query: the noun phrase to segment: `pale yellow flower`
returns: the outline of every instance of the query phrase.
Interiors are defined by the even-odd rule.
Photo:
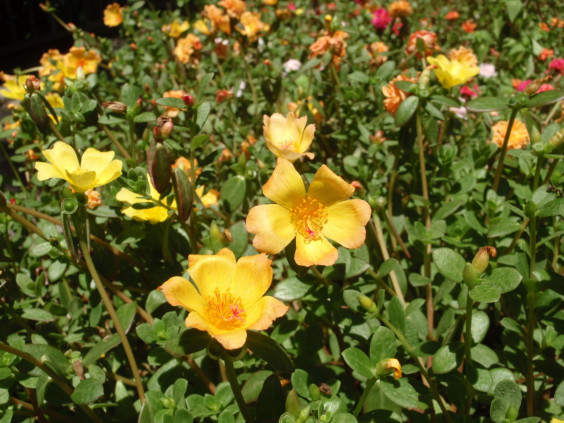
[[[168,24],[162,26],[162,32],[171,37],[176,38],[180,37],[184,32],[188,30],[190,26],[187,21],[180,21],[176,18],[172,23]]]
[[[298,119],[291,111],[286,118],[278,113],[274,113],[271,117],[264,115],[263,120],[263,134],[266,140],[266,144],[270,151],[277,156],[293,162],[306,153],[312,142],[315,131],[315,124],[307,125],[307,115]]]
[[[256,40],[263,32],[269,32],[270,26],[260,20],[261,15],[257,12],[250,12],[246,11],[248,12],[244,12],[240,18],[240,23],[243,27],[243,29],[237,27],[237,30],[247,37],[251,41]]]
[[[205,195],[204,192],[205,186],[201,186],[196,188],[195,192],[200,199],[202,203],[205,208],[209,208],[213,206],[217,206],[220,192],[214,189],[210,189]]]
[[[142,221],[148,221],[153,224],[165,221],[172,215],[164,205],[160,205],[160,195],[151,183],[151,178],[147,176],[149,191],[149,195],[155,202],[155,206],[153,207],[141,209],[136,209],[132,207],[135,204],[151,202],[144,196],[133,192],[123,187],[116,195],[116,199],[129,205],[121,210],[123,214],[135,220]],[[170,206],[171,209],[176,210],[176,203],[174,200]]]
[[[454,60],[450,60],[443,55],[440,55],[436,57],[430,57],[427,59],[430,64],[435,65],[434,71],[439,81],[443,86],[445,88],[451,88],[457,85],[464,84],[475,76],[480,72],[480,68],[477,66],[470,66],[465,63]]]

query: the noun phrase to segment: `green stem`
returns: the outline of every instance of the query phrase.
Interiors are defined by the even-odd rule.
[[[465,381],[467,385],[467,398],[465,410],[465,416],[470,412],[472,401],[474,395],[474,391],[468,377],[469,367],[472,361],[471,355],[472,341],[472,318],[473,302],[470,297],[468,289],[466,300],[466,314],[465,318],[466,320],[464,340],[465,346],[465,371],[467,376]]]
[[[50,118],[49,120],[49,124],[50,128],[60,141],[65,142],[66,144],[66,142],[56,126]]]
[[[253,422],[253,419],[248,410],[239,385],[237,379],[233,363],[230,359],[224,359],[225,367],[229,383],[237,403],[246,423]]]
[[[70,398],[73,392],[73,388],[61,377],[49,367],[31,355],[25,352],[0,342],[0,349],[21,358],[40,369],[50,377],[62,390]],[[92,421],[99,423],[103,423],[103,419],[102,421],[87,404],[79,404],[79,407],[90,417]]]
[[[113,143],[114,143],[121,153],[126,159],[131,157],[130,155],[125,148],[117,139],[109,129],[104,125],[100,125],[100,126]]]
[[[89,251],[87,243],[83,236],[78,235],[78,237],[81,250],[83,254],[86,265],[91,275],[95,282],[97,289],[110,316],[114,324],[114,326],[119,336],[124,349],[133,375],[135,380],[138,393],[141,402],[145,402],[145,394],[141,379],[134,355],[126,335],[112,303],[108,295],[105,290],[103,283],[96,269]],[[75,226],[80,223],[76,221]]]
[[[0,142],[0,148],[6,159],[10,167],[19,183],[20,186],[23,192],[26,194],[28,193],[24,184],[20,176],[3,144],[3,142]]]
[[[497,192],[500,180],[504,161],[507,151],[508,144],[515,119],[518,111],[517,109],[513,109],[511,113],[507,129],[505,135],[499,158],[497,166],[496,173],[494,179],[493,188],[494,192],[498,193]]]
[[[527,334],[526,338],[527,354],[527,372],[526,376],[527,392],[527,416],[534,416],[535,410],[534,373],[533,375],[534,366],[533,362],[534,348],[534,342],[533,335],[536,324],[534,287],[532,287],[527,294]],[[530,263],[530,267],[529,276],[533,284],[536,261],[536,229],[537,219],[533,216],[530,220],[530,225],[529,229],[530,233],[529,245]]]
[[[372,378],[367,381],[366,386],[358,402],[354,411],[354,416],[357,418],[362,410],[364,404],[369,393],[376,382],[377,378]]]
[[[330,286],[330,282],[326,279],[325,279],[321,273],[317,268],[318,267],[314,265],[312,266],[311,267],[312,273],[327,287],[329,287]]]
[[[543,127],[547,125],[553,117],[556,112],[560,107],[562,103],[562,101],[558,101],[560,102],[555,103],[547,116],[545,120],[542,124]]]

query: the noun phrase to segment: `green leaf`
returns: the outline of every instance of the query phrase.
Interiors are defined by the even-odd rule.
[[[87,368],[91,364],[95,363],[101,356],[105,354],[110,350],[120,344],[120,340],[119,335],[115,334],[103,342],[99,342],[92,347],[84,357],[82,365]]]
[[[506,3],[507,11],[509,19],[513,24],[515,20],[518,15],[522,9],[523,5],[521,1],[519,0],[507,0]]]
[[[280,381],[277,375],[272,374],[265,380],[257,401],[256,410],[257,416],[260,416],[261,421],[276,421],[280,415],[284,413],[284,396]]]
[[[349,366],[352,369],[361,375],[367,378],[371,378],[375,376],[375,366],[370,359],[362,350],[352,347],[343,351],[342,355],[345,361]]]
[[[508,107],[507,103],[503,100],[496,97],[488,97],[487,96],[483,97],[477,98],[468,102],[465,107],[472,112],[486,112],[502,110]]]
[[[211,106],[209,102],[204,102],[199,106],[197,110],[196,121],[196,125],[200,128],[202,128],[206,121],[210,112],[211,108]]]
[[[469,293],[470,296],[473,301],[485,303],[489,303],[498,301],[501,295],[501,290],[496,286],[483,283],[472,289]]]
[[[272,295],[276,298],[283,301],[292,301],[303,298],[306,294],[312,287],[312,285],[302,282],[296,277],[290,277],[280,282],[275,286],[274,291]]]
[[[496,386],[494,390],[494,401],[492,401],[490,408],[490,416],[493,422],[503,422],[510,407],[514,407],[518,410],[521,404],[522,399],[522,395],[518,385],[513,380],[501,380]]]
[[[214,77],[214,73],[212,71],[211,73],[207,73],[204,75],[202,77],[199,84],[198,83],[197,93],[196,95],[198,100],[201,98],[204,93],[205,90],[213,78]]]
[[[286,373],[292,373],[294,370],[294,364],[284,349],[270,337],[254,331],[247,331],[247,340],[245,345],[258,357],[265,361],[276,369]]]
[[[195,151],[195,150],[206,142],[209,137],[209,135],[205,134],[199,134],[194,137],[191,141],[190,145],[191,151]]]
[[[58,280],[63,274],[67,268],[67,264],[59,261],[55,261],[49,266],[48,273],[49,281],[54,282]]]
[[[390,358],[394,358],[396,354],[396,338],[392,331],[386,327],[380,326],[373,334],[370,344],[370,358],[372,362],[377,363],[383,359]]]
[[[485,312],[476,310],[472,312],[471,330],[473,342],[477,344],[481,342],[485,337],[489,328],[490,322],[489,316]]]
[[[179,98],[171,97],[166,97],[168,98],[163,98],[157,99],[157,104],[167,107],[171,107],[179,109],[184,109],[187,107],[183,100]]]
[[[127,83],[122,86],[121,90],[121,94],[120,98],[122,102],[126,104],[129,109],[134,106],[139,98],[142,94],[142,90],[138,87]]]
[[[166,303],[166,299],[162,291],[154,290],[149,293],[149,294],[146,301],[145,307],[147,312],[151,313],[155,311],[159,306],[165,303]]]
[[[370,80],[369,76],[364,73],[360,71],[356,71],[351,73],[346,77],[348,78],[350,82],[357,83],[362,83],[360,84],[368,83]]]
[[[40,242],[42,243],[32,245],[28,252],[30,256],[35,257],[41,257],[45,255],[51,251],[52,247],[52,245],[48,242]]]
[[[457,368],[461,364],[464,357],[464,344],[456,341],[440,348],[434,355],[432,368],[435,373],[440,374],[445,374]]]
[[[208,333],[192,328],[186,330],[166,343],[165,348],[170,354],[176,357],[182,357],[202,350],[203,349],[207,348],[211,340],[211,338]]]
[[[403,333],[405,332],[405,323],[406,317],[404,308],[401,302],[397,296],[394,296],[389,302],[387,309],[389,317],[391,322],[397,329]]]
[[[564,216],[564,198],[558,198],[544,204],[538,208],[536,215],[539,217],[541,217]]]
[[[130,303],[126,303],[119,307],[116,311],[118,318],[125,332],[128,333],[134,320],[136,311],[137,304],[135,301]]]
[[[533,107],[537,107],[555,103],[563,99],[564,99],[564,91],[558,90],[549,90],[535,95],[530,98],[526,106],[530,108]]]
[[[356,423],[358,422],[356,418],[352,414],[348,413],[336,413],[331,420],[331,423]]]
[[[269,370],[259,370],[251,375],[247,380],[243,386],[241,392],[246,403],[251,403],[257,400],[265,381],[273,372]]]
[[[386,397],[394,403],[402,407],[409,408],[414,408],[418,407],[418,393],[410,384],[408,378],[401,378],[398,380],[391,380],[388,378],[380,381],[382,391]]]
[[[157,118],[153,112],[143,112],[136,116],[135,115],[134,122],[137,123],[146,123],[154,121],[158,120],[157,119]]]
[[[25,344],[22,349],[26,352],[30,354],[37,359],[41,361],[48,361],[51,366],[57,370],[61,375],[65,375],[70,366],[70,364],[66,356],[62,352],[55,348],[48,345],[34,344]]]
[[[85,404],[93,402],[104,394],[103,385],[95,379],[84,379],[77,385],[74,391],[71,395],[71,399],[77,404]]]
[[[503,267],[494,269],[490,275],[484,278],[484,282],[479,286],[481,287],[487,284],[488,285],[494,286],[499,289],[500,293],[506,293],[511,291],[517,288],[522,279],[522,276],[516,269],[507,267]]]
[[[309,392],[308,388],[310,381],[309,374],[305,371],[301,369],[296,369],[291,377],[292,388],[293,387],[297,394],[304,398],[309,398]]]
[[[519,419],[514,421],[513,423],[537,423],[540,421],[540,417],[526,417],[528,418]]]
[[[462,278],[463,270],[466,264],[466,262],[460,254],[451,249],[445,248],[439,248],[432,251],[433,263],[437,266],[438,271],[444,276],[456,282],[461,282]]]
[[[411,96],[404,99],[399,106],[397,110],[395,118],[395,122],[396,126],[400,127],[406,124],[411,118],[417,109],[419,105],[419,97],[415,96]]]
[[[564,407],[564,381],[562,381],[558,386],[555,391],[554,396],[554,402],[562,407]]]
[[[31,320],[47,322],[55,321],[55,318],[49,311],[41,309],[33,308],[29,308],[23,310],[22,316],[23,318]]]
[[[224,204],[226,207],[226,211],[230,213],[236,210],[242,203],[245,197],[246,193],[246,182],[244,178],[240,175],[236,175],[228,179],[223,185],[221,189],[220,195],[220,199],[223,200]]]

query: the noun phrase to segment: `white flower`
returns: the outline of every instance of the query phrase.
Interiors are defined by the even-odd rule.
[[[466,107],[450,107],[449,110],[450,111],[456,115],[458,117],[462,119],[467,119],[467,111]]]
[[[264,49],[265,43],[263,39],[262,38],[258,38],[257,49],[260,52],[258,53],[262,53]]]
[[[482,63],[480,66],[480,70],[479,75],[485,78],[490,78],[496,76],[497,74],[495,67],[495,65],[488,63]]]
[[[289,59],[289,60],[283,63],[283,67],[286,74],[292,71],[296,71],[300,69],[302,64],[299,60],[295,59]]]
[[[246,87],[246,85],[245,81],[241,81],[239,85],[239,87],[235,95],[237,98],[241,97]]]

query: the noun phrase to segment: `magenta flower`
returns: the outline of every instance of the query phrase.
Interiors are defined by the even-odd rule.
[[[560,58],[552,60],[552,61],[549,65],[549,69],[552,69],[559,72],[564,75],[564,59]]]
[[[372,24],[376,30],[383,30],[387,28],[391,21],[392,20],[388,12],[385,8],[380,8],[376,10],[375,10],[373,14]]]

